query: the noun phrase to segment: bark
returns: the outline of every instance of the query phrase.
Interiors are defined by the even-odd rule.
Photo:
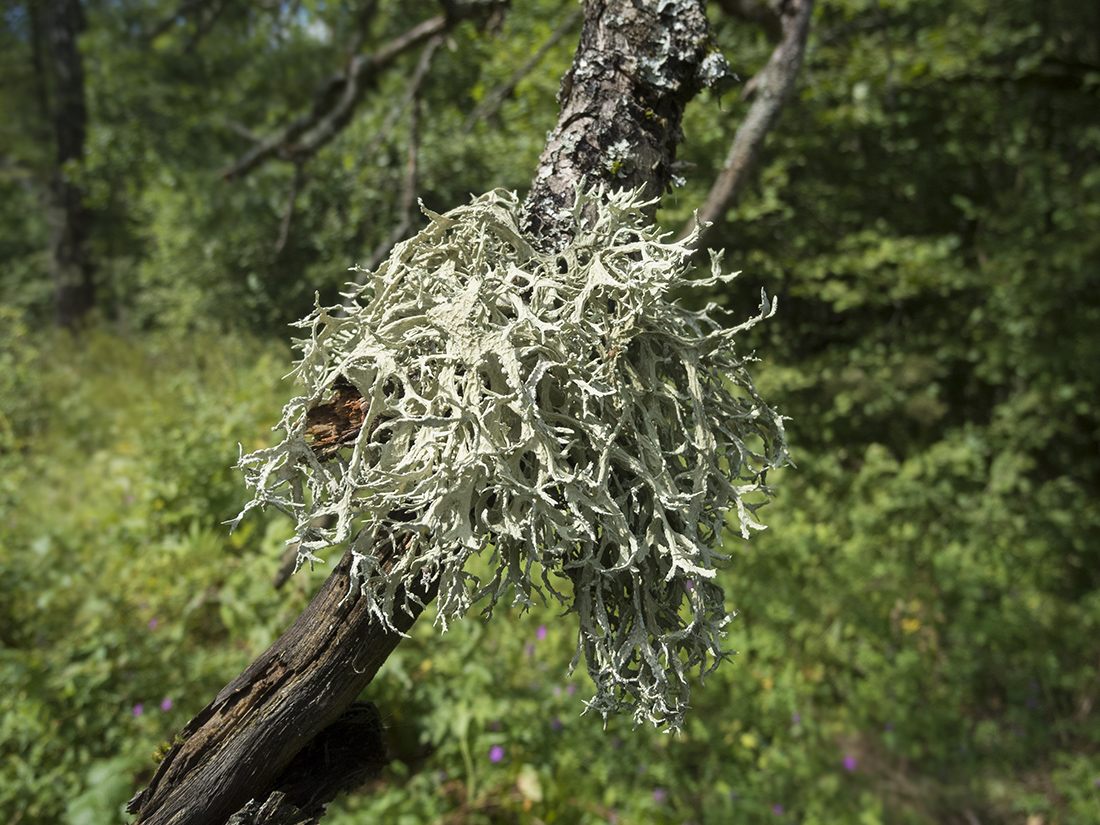
[[[92,213],[83,205],[83,192],[68,177],[65,165],[83,160],[87,119],[83,64],[76,39],[86,24],[79,0],[52,0],[47,7],[47,25],[56,84],[56,102],[54,113],[57,167],[48,190],[47,210],[51,227],[50,246],[51,279],[53,286],[55,324],[70,328],[76,326],[94,304],[93,267],[87,246],[92,224]]]
[[[747,115],[738,128],[721,172],[714,182],[705,202],[680,236],[685,238],[694,228],[697,222],[704,228],[695,247],[701,246],[709,224],[713,224],[736,202],[750,177],[767,135],[776,123],[794,87],[803,60],[814,0],[783,0],[779,15],[782,37],[766,65],[746,86],[744,96],[754,98]],[[754,8],[759,5],[743,0],[741,4]]]
[[[704,88],[720,90],[733,81],[727,62],[713,45],[702,0],[585,0],[585,20],[574,62],[559,90],[560,116],[541,157],[534,185],[525,202],[527,230],[554,246],[560,246],[568,237],[562,210],[571,207],[576,187],[605,181],[615,188],[642,188],[649,199],[659,198],[671,183],[677,143],[682,140],[681,121],[685,105]]]
[[[190,721],[162,761],[148,787],[132,800],[127,810],[138,815],[137,825],[222,825],[251,800],[263,800],[281,787],[286,792],[288,765],[357,698],[403,636],[385,627],[369,610],[350,577],[351,556],[348,552],[311,602],[287,632]],[[408,632],[423,606],[434,597],[435,582],[420,582],[409,588],[415,602],[410,611],[393,617],[399,631]],[[397,553],[392,542],[377,550],[384,565],[392,563]]]

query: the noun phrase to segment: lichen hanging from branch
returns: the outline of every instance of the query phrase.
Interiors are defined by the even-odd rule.
[[[688,670],[709,673],[726,654],[720,641],[730,616],[714,578],[727,516],[744,538],[760,526],[753,514],[769,494],[763,473],[787,460],[781,417],[760,398],[733,346],[736,335],[774,311],[764,296],[759,314],[735,329],[723,329],[709,314],[680,308],[670,296],[686,283],[689,243],[665,243],[642,213],[647,204],[634,192],[576,194],[571,242],[557,253],[539,252],[520,233],[520,206],[514,194],[493,191],[442,216],[428,212],[431,226],[395,250],[343,307],[319,308],[299,324],[308,331],[295,372],[307,391],[283,410],[284,442],[241,458],[257,506],[274,505],[296,519],[300,564],[336,544],[351,541],[357,582],[382,621],[391,622],[402,583],[421,577],[439,579],[438,621],[445,627],[487,594],[487,614],[504,596],[525,607],[535,597],[555,596],[580,617],[577,664],[582,652],[598,690],[589,707],[604,715],[630,708],[636,719],[678,728],[689,698]],[[370,548],[386,532],[412,538],[409,551],[388,574],[378,568]],[[465,569],[471,555],[490,552],[496,575],[484,582]],[[709,283],[726,279],[714,258]],[[321,515],[336,520],[331,529],[314,526]]]

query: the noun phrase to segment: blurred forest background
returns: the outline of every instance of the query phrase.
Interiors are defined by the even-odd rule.
[[[711,823],[1100,823],[1100,4],[1090,0],[820,0],[797,90],[769,138],[753,183],[707,238],[743,276],[720,293],[684,296],[723,303],[737,321],[754,312],[761,286],[779,297],[779,314],[745,339],[761,394],[787,416],[795,468],[783,471],[759,537],[728,540],[729,647],[741,653],[698,689],[682,736],[579,715],[591,687],[584,674],[566,675],[577,628],[551,609],[466,621],[441,637],[425,616],[370,688],[389,725],[394,761],[380,781],[338,802],[326,822]],[[320,84],[356,53],[370,54],[441,11],[428,0],[63,0],[3,0],[0,39],[0,823],[92,825],[123,820],[122,803],[151,776],[152,754],[292,621],[327,571],[299,572],[282,591],[271,586],[291,524],[279,515],[249,517],[232,537],[223,525],[246,501],[236,451],[266,446],[290,387],[290,322],[338,296],[352,264],[367,264],[423,222],[412,195],[441,212],[495,186],[527,191],[580,30],[574,2],[519,1],[503,14],[448,23],[443,36],[395,56],[327,143],[233,171],[249,151],[308,111]],[[747,105],[734,93],[697,99],[685,115],[684,184],[667,196],[658,218],[675,232],[704,200]],[[743,19],[732,1],[709,9],[717,41],[743,81],[760,69],[774,47],[775,25]],[[64,70],[56,9],[76,25],[82,78]],[[60,262],[81,278],[60,302],[50,279]],[[87,112],[80,153],[71,150],[76,106]],[[79,218],[76,235],[58,236],[60,208]]]

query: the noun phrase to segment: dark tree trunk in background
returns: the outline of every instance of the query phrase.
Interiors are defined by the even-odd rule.
[[[77,43],[78,34],[86,27],[84,12],[79,0],[49,0],[46,6],[46,26],[56,86],[53,116],[57,153],[57,167],[47,193],[49,221],[51,225],[50,246],[51,277],[53,287],[55,324],[70,328],[76,326],[94,305],[93,267],[87,247],[93,217],[83,203],[83,192],[67,177],[66,164],[83,160],[87,121],[83,64]]]
[[[549,137],[525,206],[528,231],[558,247],[566,240],[566,223],[560,216],[561,210],[572,205],[575,188],[583,179],[588,187],[605,180],[614,189],[642,187],[647,198],[659,198],[671,184],[676,146],[682,140],[681,121],[685,105],[705,87],[720,91],[734,82],[726,60],[712,42],[703,0],[671,0],[640,2],[636,0],[584,0],[585,20],[573,66],[563,79],[558,97],[561,108],[558,124]]]

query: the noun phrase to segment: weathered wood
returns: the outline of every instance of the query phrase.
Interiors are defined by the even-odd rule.
[[[276,791],[262,801],[251,800],[228,820],[227,825],[316,825],[320,817],[306,815],[290,802],[284,793]]]
[[[403,636],[385,627],[369,610],[350,579],[351,556],[348,552],[295,623],[185,727],[178,742],[166,754],[148,788],[132,800],[128,812],[139,814],[138,825],[220,825],[252,799],[264,799],[273,790],[280,775],[297,754],[356,699]],[[434,598],[436,583],[419,581],[412,588],[413,597],[422,605]],[[394,621],[401,633],[410,629],[421,608],[414,607],[411,613],[399,612]],[[391,542],[378,549],[383,566],[390,566],[398,551]]]
[[[554,246],[561,246],[566,239],[568,222],[559,217],[563,208],[571,207],[576,185],[583,180],[590,186],[604,179],[614,189],[642,187],[647,198],[659,198],[672,182],[676,145],[682,140],[681,123],[685,105],[704,88],[723,89],[734,81],[727,62],[712,42],[703,0],[584,0],[585,20],[573,65],[563,79],[558,98],[562,108],[556,128],[549,135],[532,188],[525,202],[527,230]]]

